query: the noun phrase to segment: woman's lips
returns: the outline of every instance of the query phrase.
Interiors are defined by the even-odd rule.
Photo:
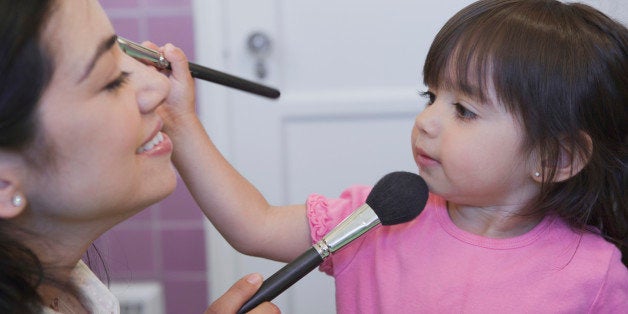
[[[146,143],[141,147],[137,149],[136,153],[143,155],[153,155],[151,156],[158,155],[167,154],[171,153],[173,148],[172,143],[167,135],[159,131],[150,141]]]

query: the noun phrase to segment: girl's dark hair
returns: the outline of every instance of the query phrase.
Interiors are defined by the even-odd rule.
[[[467,7],[450,19],[436,37],[429,51],[424,68],[425,85],[453,88],[483,101],[488,99],[487,90],[494,87],[499,101],[518,118],[526,133],[524,147],[529,154],[536,153],[543,166],[543,179],[540,196],[524,210],[530,214],[558,214],[574,228],[581,230],[594,228],[622,251],[624,265],[628,265],[628,210],[626,197],[627,173],[628,34],[626,27],[592,8],[582,4],[566,4],[551,0],[489,0],[477,2]],[[556,171],[565,155],[567,151],[572,162],[585,161],[586,165],[576,174],[563,182],[555,182]]]
[[[37,133],[35,112],[40,98],[52,75],[52,65],[46,51],[42,47],[40,35],[52,10],[53,0],[0,0],[0,74],[0,149],[10,151],[24,151],[34,140]],[[40,313],[42,309],[42,301],[36,289],[46,278],[43,267],[36,255],[27,247],[15,239],[17,230],[9,220],[0,219],[0,313]]]

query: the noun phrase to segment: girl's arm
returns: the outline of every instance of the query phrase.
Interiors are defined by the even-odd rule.
[[[166,45],[163,50],[165,57],[171,62],[172,70],[170,77],[172,85],[172,89],[166,104],[160,108],[165,123],[164,130],[171,138],[174,144],[173,161],[185,183],[202,210],[217,229],[233,247],[242,253],[286,262],[295,258],[309,248],[311,243],[304,204],[289,206],[271,206],[256,188],[233,168],[217,149],[206,132],[195,111],[193,81],[189,73],[186,57],[181,50],[171,45]]]

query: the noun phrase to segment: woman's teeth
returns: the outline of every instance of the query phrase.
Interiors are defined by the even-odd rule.
[[[147,151],[151,150],[154,146],[162,142],[164,138],[162,133],[160,132],[158,132],[155,136],[155,137],[145,144],[142,147],[138,148],[137,152],[138,154]]]

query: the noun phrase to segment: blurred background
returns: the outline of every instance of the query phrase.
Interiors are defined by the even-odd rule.
[[[182,48],[193,62],[279,88],[283,94],[279,100],[270,100],[197,80],[198,110],[208,131],[225,156],[275,204],[302,203],[313,191],[333,198],[351,184],[373,184],[386,173],[398,170],[417,171],[411,156],[409,137],[415,115],[423,108],[424,100],[417,95],[423,89],[421,69],[431,39],[448,18],[472,0],[431,1],[377,0],[316,1],[246,0],[100,0],[119,35],[139,42],[149,40],[161,45],[169,41]],[[244,256],[233,250],[206,220],[180,181],[174,194],[113,229],[96,242],[108,268],[112,289],[120,297],[123,313],[202,313],[212,301],[244,274],[258,271],[268,277],[280,268],[282,264]],[[284,313],[335,313],[333,280],[316,270],[275,300]],[[627,24],[628,13],[623,0],[584,1]]]

